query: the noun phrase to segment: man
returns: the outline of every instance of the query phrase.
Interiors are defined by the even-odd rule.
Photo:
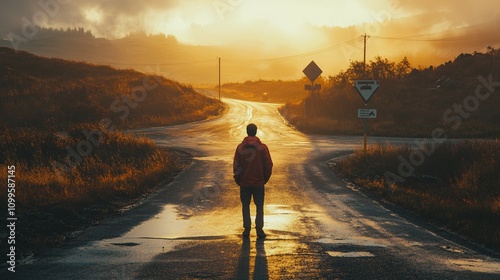
[[[268,148],[256,135],[257,131],[257,127],[254,123],[247,125],[247,136],[238,146],[235,152],[233,166],[234,178],[236,182],[240,187],[240,198],[242,203],[243,225],[244,228],[243,237],[248,237],[251,229],[250,204],[252,197],[256,206],[256,217],[255,224],[258,238],[265,238],[266,236],[263,230],[264,222],[264,185],[267,183],[271,176],[273,164]]]

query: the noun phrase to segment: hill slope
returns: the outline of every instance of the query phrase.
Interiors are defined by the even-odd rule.
[[[58,59],[49,59],[6,48],[0,48],[0,126],[43,128],[63,128],[82,123],[99,123],[104,121],[117,127],[126,128],[141,126],[167,125],[204,119],[211,116],[219,114],[224,106],[219,101],[203,96],[195,92],[192,87],[154,75],[147,75],[131,70],[117,70],[107,66],[100,66]]]

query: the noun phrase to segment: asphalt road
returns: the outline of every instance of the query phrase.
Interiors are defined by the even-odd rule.
[[[333,175],[328,168],[328,161],[362,146],[362,137],[308,136],[296,131],[285,123],[278,113],[276,104],[256,103],[233,100],[224,100],[228,105],[227,113],[220,118],[186,125],[145,129],[134,132],[151,138],[159,147],[180,148],[195,155],[194,163],[172,182],[120,216],[90,228],[65,246],[47,252],[44,256],[30,264],[18,266],[16,274],[7,274],[10,279],[305,279],[500,279],[500,261],[444,238],[423,227],[408,221]],[[265,230],[269,237],[258,241],[254,230],[248,240],[241,239],[242,225],[238,186],[232,180],[232,159],[236,146],[245,136],[245,127],[251,121],[260,127],[257,136],[268,145],[275,165],[272,178],[266,187],[265,208]],[[385,141],[399,143],[412,140],[372,138],[369,141]]]

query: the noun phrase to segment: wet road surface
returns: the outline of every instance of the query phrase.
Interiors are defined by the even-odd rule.
[[[150,137],[159,147],[180,148],[196,156],[192,165],[169,184],[120,216],[91,228],[63,247],[49,251],[43,257],[31,264],[19,266],[13,279],[450,279],[500,279],[500,261],[445,239],[420,226],[413,224],[364,195],[335,176],[328,170],[328,161],[362,146],[362,137],[308,136],[296,131],[286,124],[277,112],[278,105],[228,100],[228,112],[217,119],[184,125],[139,130],[134,133]],[[242,225],[238,186],[232,180],[232,159],[236,146],[245,136],[246,125],[251,122],[256,123],[259,128],[257,136],[269,147],[274,163],[273,177],[266,186],[265,209],[265,230],[268,236],[265,240],[257,239],[254,229],[249,239],[241,239]],[[399,143],[411,140],[397,139],[368,138],[372,141],[384,141]],[[256,213],[252,204],[251,212]]]

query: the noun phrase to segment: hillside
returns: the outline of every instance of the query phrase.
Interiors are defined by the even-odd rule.
[[[500,99],[500,50],[489,47],[486,53],[461,54],[453,60],[436,67],[414,69],[408,60],[404,59],[397,63],[378,57],[367,64],[367,74],[363,73],[362,62],[352,62],[348,69],[330,78],[328,90],[311,98],[311,95],[297,103],[289,103],[280,110],[284,116],[300,130],[310,133],[341,134],[363,134],[363,121],[357,118],[357,110],[361,108],[377,108],[377,118],[368,120],[369,135],[431,137],[434,130],[443,131],[447,137],[500,137],[500,112],[498,108]],[[353,86],[354,81],[360,79],[376,79],[381,86],[366,106]],[[310,112],[306,117],[303,112]]]
[[[7,202],[15,201],[16,215],[22,216],[23,226],[16,229],[16,235],[22,242],[16,247],[18,260],[62,243],[71,236],[103,218],[118,212],[120,208],[134,204],[140,198],[164,186],[159,184],[172,178],[189,164],[190,156],[182,152],[160,149],[150,139],[138,138],[118,131],[127,128],[168,125],[206,119],[220,114],[224,105],[217,100],[198,94],[192,87],[154,75],[147,75],[131,70],[117,70],[107,66],[100,66],[58,59],[50,59],[7,48],[0,48],[0,169],[5,170],[5,182],[9,169],[9,191],[4,187],[0,193],[0,206],[7,210]],[[0,245],[1,251],[7,251],[7,242]]]
[[[118,128],[167,125],[204,119],[219,114],[223,107],[219,101],[203,96],[195,92],[191,86],[181,84],[157,75],[147,75],[131,70],[117,70],[107,66],[100,66],[58,59],[50,59],[7,48],[0,48],[0,126],[40,128],[67,128],[76,124],[110,122]]]
[[[11,42],[0,40],[0,47],[8,47],[46,57],[67,59],[112,66],[121,69],[132,69],[142,72],[149,72],[148,68],[160,69],[171,79],[188,83],[200,80],[210,80],[216,83],[216,55],[211,47],[199,47],[179,44],[176,39],[170,36],[147,36],[143,34],[135,34],[119,39],[113,39],[95,38],[92,34],[70,30],[62,31],[40,28],[38,33],[28,43],[15,45]]]
[[[111,66],[120,69],[132,69],[142,72],[150,72],[149,68],[157,69],[170,79],[187,83],[207,86],[217,84],[218,80],[218,58],[222,56],[222,81],[244,81],[252,77],[261,76],[270,79],[276,79],[283,76],[297,76],[302,69],[293,63],[289,64],[260,62],[242,63],[251,54],[257,57],[270,57],[267,53],[259,48],[254,48],[214,45],[193,45],[180,42],[173,36],[160,34],[156,35],[146,34],[142,32],[132,33],[122,38],[114,39],[97,38],[89,32],[82,29],[68,30],[61,30],[38,27],[36,35],[25,43],[13,42],[0,38],[0,47],[8,47],[46,57],[59,58]]]

